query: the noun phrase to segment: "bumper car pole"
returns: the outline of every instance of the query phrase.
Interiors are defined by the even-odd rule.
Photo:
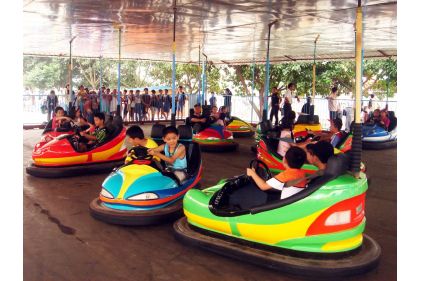
[[[118,67],[118,72],[117,91],[117,113],[116,111],[117,116],[121,116],[121,99],[120,86],[121,66],[121,25],[118,30],[119,32],[119,48]]]
[[[175,53],[176,47],[175,37],[176,31],[176,10],[177,12],[176,4],[176,0],[174,0],[173,3],[173,13],[174,17],[173,24],[173,33],[172,54],[172,99],[171,120],[171,124],[172,126],[176,126],[176,122],[175,101],[175,91],[176,85],[175,87],[176,71]]]
[[[361,106],[362,79],[363,65],[363,51],[362,47],[363,33],[363,17],[362,13],[361,0],[358,0],[358,4],[356,16],[355,30],[356,50],[355,58],[356,68],[356,75],[355,104],[355,111],[354,128],[351,153],[351,171],[354,175],[354,177],[359,178],[360,174],[360,168],[362,149],[362,141],[361,137],[362,133],[362,127],[360,118]]]
[[[265,87],[264,106],[262,119],[263,121],[268,120],[268,112],[267,114],[268,108],[268,98],[270,78],[270,63],[269,59],[270,43],[271,27],[278,21],[276,20],[268,24],[268,29],[269,27],[268,34],[267,48],[266,59],[266,72]]]
[[[319,33],[315,39],[314,44],[313,67],[312,72],[313,77],[312,82],[312,100],[314,104],[314,102],[316,91],[316,60],[315,62],[316,56],[316,48],[317,40],[319,39],[320,35]]]
[[[72,43],[76,36],[73,36],[69,42],[70,47],[69,68],[69,93],[70,97],[69,106],[69,112],[67,112],[71,115],[73,115],[72,104],[74,99],[75,99],[72,88],[73,87],[72,78],[72,66],[73,68],[72,59]]]
[[[103,76],[102,67],[102,54],[99,58],[100,66],[100,85],[98,93],[98,106],[100,113],[101,111],[101,104],[102,88],[102,74]]]

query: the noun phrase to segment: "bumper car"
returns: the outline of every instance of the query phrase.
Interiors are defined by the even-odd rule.
[[[282,162],[282,156],[277,153],[279,138],[262,137],[257,145],[257,158],[263,162],[268,166],[272,173],[276,174],[285,169]],[[335,154],[345,153],[350,151],[352,143],[352,134],[344,132],[342,139],[334,149]],[[316,142],[317,138],[306,132],[302,132],[302,134],[294,134],[295,140],[296,143],[307,140],[309,138],[313,138]],[[308,173],[313,173],[317,169],[315,166],[308,164],[304,164],[303,168]],[[365,165],[361,162],[361,168],[364,173],[365,171]]]
[[[188,164],[187,177],[181,184],[173,172],[167,171],[163,162],[156,162],[150,155],[141,160],[136,160],[113,171],[105,180],[102,185],[102,189],[98,198],[94,199],[90,205],[90,212],[93,217],[102,221],[113,224],[128,225],[146,225],[160,223],[178,217],[182,216],[182,198],[187,191],[197,186],[201,178],[202,166],[199,145],[191,141],[192,134],[190,126],[179,126],[180,138],[180,142],[186,146],[186,155]]]
[[[249,137],[254,135],[254,131],[252,126],[248,123],[238,118],[233,116],[229,121],[227,127],[226,125],[226,130],[231,132],[235,138],[240,137]]]
[[[365,228],[365,197],[368,186],[364,173],[358,180],[347,173],[349,158],[344,153],[330,158],[323,173],[313,178],[303,190],[282,200],[282,192],[274,196],[259,190],[253,180],[244,175],[221,181],[212,187],[201,190],[191,190],[185,196],[183,204],[185,216],[174,223],[175,237],[181,242],[233,258],[292,274],[312,278],[337,278],[366,272],[377,266],[381,252],[380,246],[371,238],[363,233]],[[259,195],[244,199],[248,206],[234,204],[232,198],[247,189]],[[263,178],[267,179],[271,177],[270,170],[259,160],[260,168],[256,172]],[[261,195],[266,194],[266,199]]]
[[[223,126],[217,125],[210,125],[210,126],[200,131],[193,136],[193,141],[199,144],[202,151],[211,152],[222,152],[233,151],[238,148],[238,143],[234,142],[233,134],[225,129]]]
[[[49,178],[63,177],[83,175],[89,175],[95,173],[109,172],[115,167],[124,164],[124,160],[127,150],[124,143],[125,142],[126,130],[123,126],[121,120],[115,119],[113,122],[106,125],[108,132],[107,140],[99,146],[95,146],[91,149],[85,152],[77,152],[77,142],[74,137],[78,130],[71,134],[60,134],[59,136],[48,139],[44,137],[40,142],[36,144],[32,154],[33,162],[26,168],[26,172],[33,176]]]
[[[364,124],[362,131],[362,143],[363,149],[370,149],[377,150],[382,149],[393,148],[397,146],[397,120],[395,116],[393,111],[389,111],[389,118],[391,122],[388,130],[378,124]]]
[[[302,137],[302,138],[307,136],[307,131],[310,130],[314,132],[321,132],[322,130],[321,124],[319,123],[319,119],[318,115],[303,115],[303,114],[298,117],[296,124],[295,122],[293,133],[295,138]],[[268,120],[260,122],[257,126],[255,138],[255,144],[251,148],[252,153],[257,153],[257,145],[262,137],[266,136],[270,136],[275,137],[279,136],[279,127],[277,126],[273,127],[272,123]]]

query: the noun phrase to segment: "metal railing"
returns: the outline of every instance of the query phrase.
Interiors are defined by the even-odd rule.
[[[23,120],[24,124],[39,124],[44,122],[48,119],[46,113],[41,113],[41,107],[47,98],[47,95],[23,95]],[[235,116],[248,122],[259,123],[259,115],[253,110],[252,112],[252,98],[249,96],[231,96],[231,115]],[[329,128],[329,119],[328,100],[325,98],[314,98],[315,113],[318,117],[323,128]],[[187,95],[186,103],[184,108],[183,117],[187,117],[189,109],[194,107],[192,106],[197,103],[197,94]],[[337,99],[342,110],[352,110],[355,101],[348,99]],[[301,108],[306,102],[305,98],[301,98],[298,103],[295,98],[292,105],[292,109],[297,112],[301,112]],[[67,110],[68,106],[64,95],[57,95],[58,99],[58,104]],[[224,96],[220,95],[215,95],[218,108],[224,105]],[[397,107],[397,101],[388,101],[389,110],[396,111]],[[259,109],[259,96],[253,96],[253,104]],[[382,110],[386,105],[386,100],[381,101],[375,101]],[[368,105],[369,100],[365,99],[363,102],[363,107]],[[279,112],[279,120],[282,117],[281,112]],[[209,103],[210,94],[208,96],[207,102]],[[346,117],[344,116],[344,125]]]

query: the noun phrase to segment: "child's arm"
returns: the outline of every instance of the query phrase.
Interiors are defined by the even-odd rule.
[[[173,156],[169,157],[166,156],[159,152],[155,151],[156,150],[151,151],[150,155],[156,156],[161,159],[168,163],[172,163],[171,164],[175,162],[177,158],[181,158],[185,157],[185,149],[184,145],[180,145],[177,150],[177,151]]]
[[[164,150],[165,144],[163,144],[155,148],[152,148],[148,149],[148,154],[153,155],[150,153],[158,152],[162,152]]]
[[[254,169],[248,168],[247,169],[247,175],[251,177],[253,177],[252,178],[260,189],[264,191],[267,190],[271,189],[272,187],[258,175],[257,174]]]

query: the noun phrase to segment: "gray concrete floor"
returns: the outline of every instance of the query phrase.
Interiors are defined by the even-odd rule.
[[[172,280],[250,280],[297,280],[298,278],[213,254],[202,250],[182,245],[173,238],[171,223],[157,226],[143,227],[123,227],[105,224],[94,219],[90,216],[88,207],[91,200],[97,197],[106,174],[60,179],[43,179],[30,176],[23,171],[24,233],[24,280]],[[382,255],[379,267],[370,273],[342,280],[396,280],[397,244],[397,218],[396,149],[380,151],[364,151],[363,160],[367,166],[371,181],[367,194],[366,211],[367,222],[366,233],[375,239],[382,247]],[[204,168],[201,187],[213,186],[219,179],[242,174],[253,156],[249,149],[254,139],[237,139],[240,144],[238,152],[220,154],[202,153]],[[23,135],[23,170],[30,161],[32,149],[40,137],[42,130],[26,130]],[[145,133],[150,132],[150,126],[145,126]]]

